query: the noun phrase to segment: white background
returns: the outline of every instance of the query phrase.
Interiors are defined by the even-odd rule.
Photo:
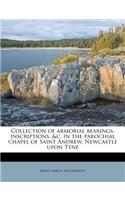
[[[124,0],[19,0],[1,0],[0,13],[0,17],[2,18],[9,19],[18,19],[16,18],[25,19],[43,19],[41,18],[48,19],[85,19],[83,18],[90,19],[121,19],[125,19],[125,10],[124,6],[125,2]]]
[[[64,19],[114,19],[125,19],[125,0],[33,0],[0,0],[0,18],[3,19]],[[32,199],[39,200],[84,200],[82,199],[89,200],[111,200],[111,199],[115,200],[119,199],[121,200],[125,199],[125,192],[124,194],[125,184],[123,183],[0,183],[0,199],[3,200],[34,200]]]

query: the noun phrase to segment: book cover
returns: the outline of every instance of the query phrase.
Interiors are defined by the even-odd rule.
[[[0,70],[1,123],[0,146],[1,157],[0,166],[0,181],[3,182],[125,182],[125,156],[124,152],[125,140],[124,132],[125,120],[125,19],[57,19],[53,20],[45,19],[3,19],[1,22],[1,46],[0,53],[1,57]]]

